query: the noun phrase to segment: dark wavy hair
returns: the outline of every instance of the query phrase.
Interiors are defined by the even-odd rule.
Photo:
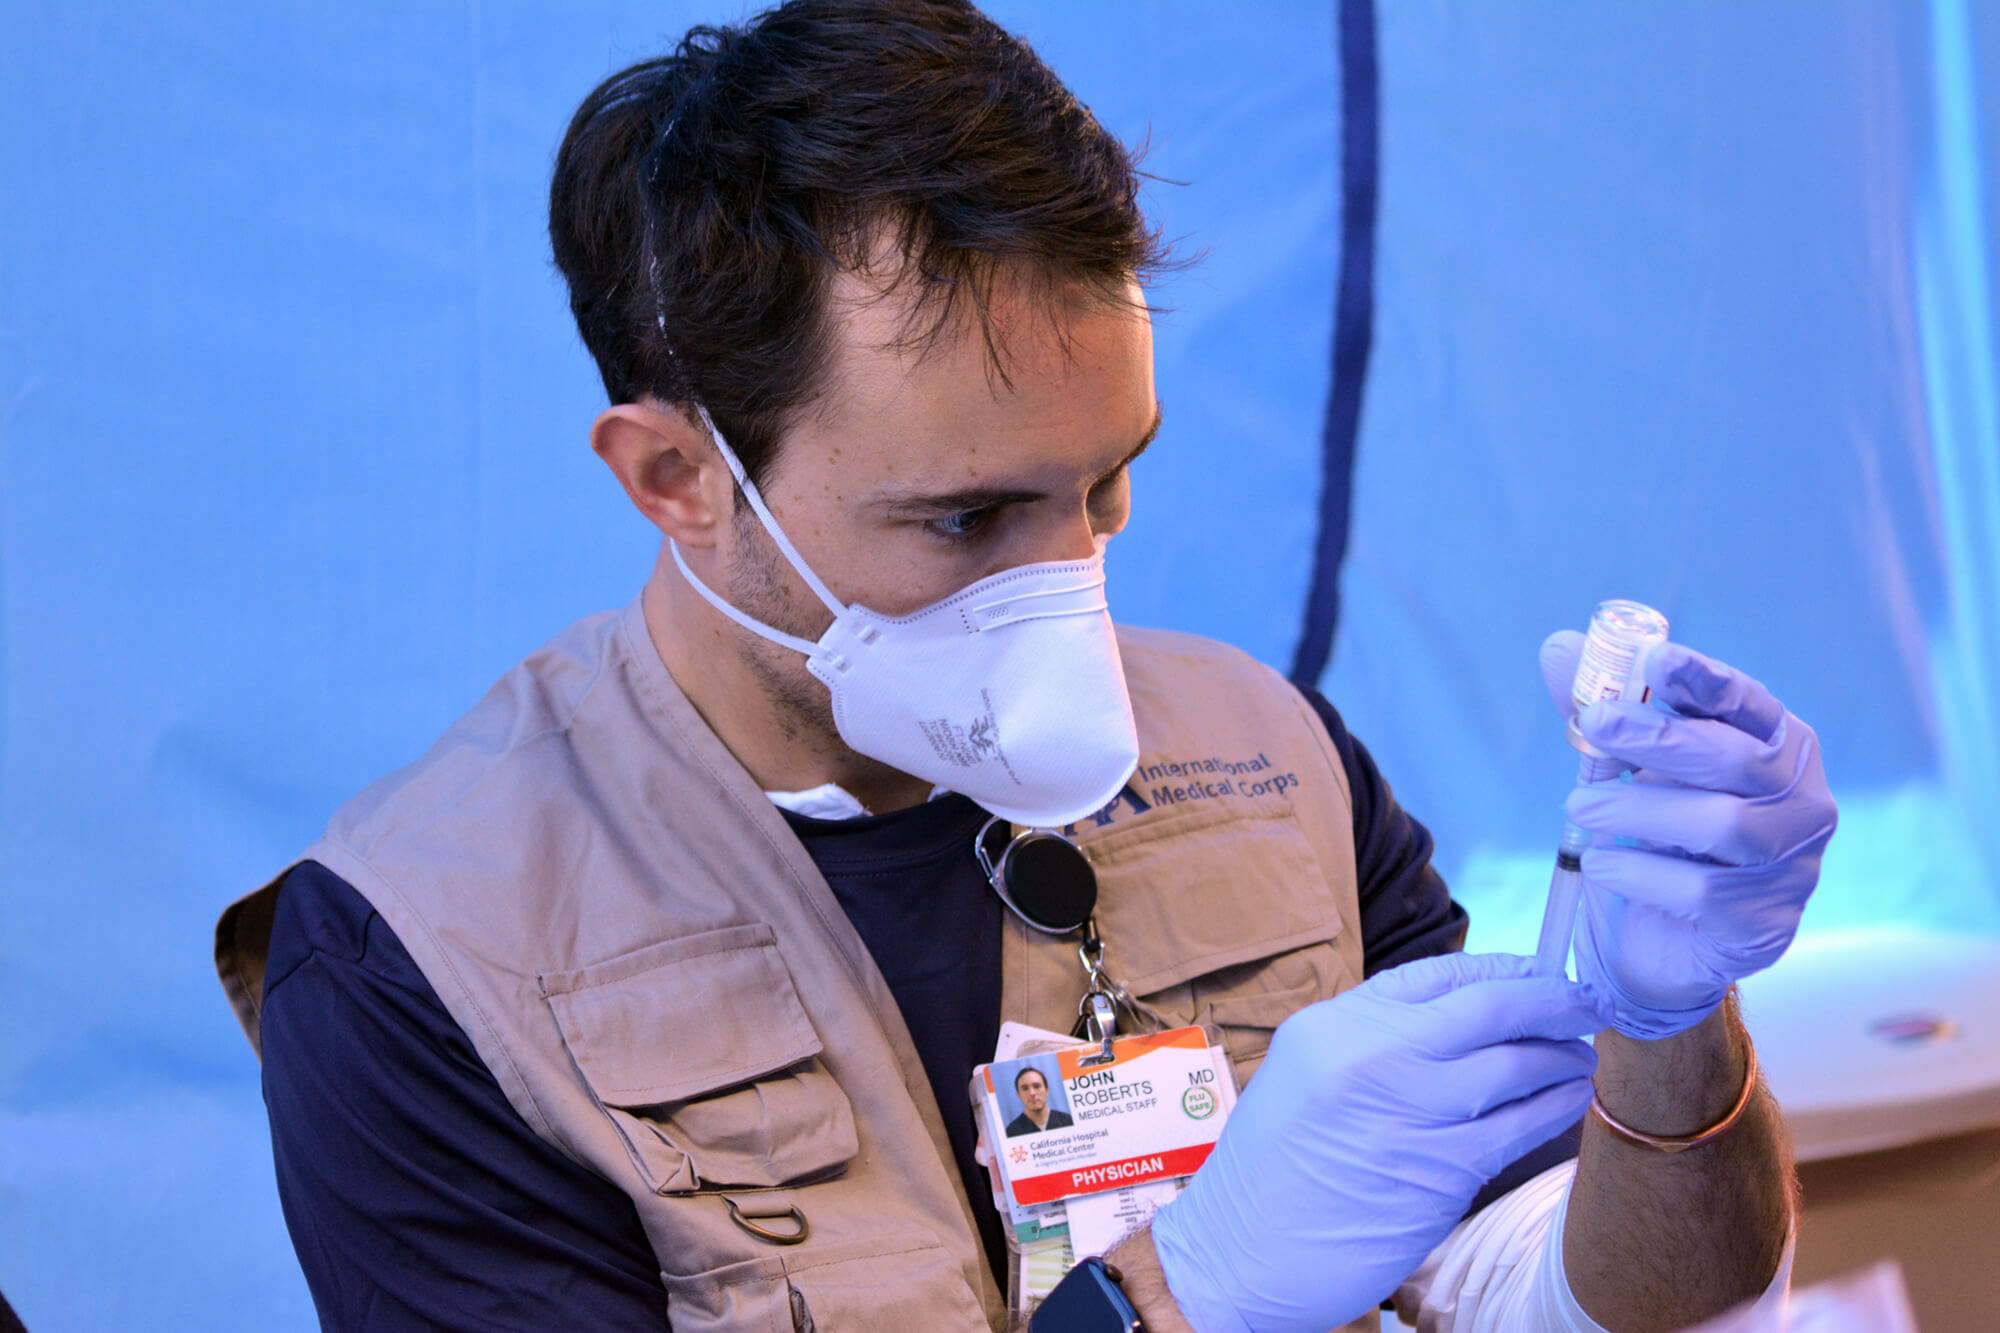
[[[1025,43],[961,0],[793,0],[740,25],[692,28],[671,54],[639,63],[608,78],[578,108],[558,153],[550,193],[550,236],[578,327],[614,403],[650,396],[670,404],[705,406],[755,477],[767,470],[787,423],[822,391],[832,344],[826,297],[833,274],[893,255],[892,285],[917,284],[908,340],[931,346],[965,302],[972,302],[999,375],[1006,376],[988,302],[996,273],[1025,276],[1045,296],[1080,286],[1113,302],[1167,264],[1166,247],[1139,207],[1136,161]]]

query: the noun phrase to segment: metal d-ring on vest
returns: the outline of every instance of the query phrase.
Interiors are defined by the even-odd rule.
[[[1064,936],[1080,933],[1079,957],[1085,971],[1086,989],[1072,1034],[1099,1046],[1099,1052],[1078,1060],[1084,1067],[1113,1061],[1112,1045],[1117,1033],[1117,1010],[1122,1006],[1135,1016],[1138,1010],[1126,988],[1110,976],[1103,966],[1105,946],[1093,922],[1098,889],[1095,874],[1084,851],[1066,835],[1051,829],[1023,829],[995,853],[988,845],[993,829],[1010,827],[995,815],[984,823],[975,838],[975,853],[989,883],[1003,903],[1027,926],[1041,933]]]
[[[772,1219],[789,1217],[793,1224],[791,1231],[779,1231],[763,1226],[744,1213],[737,1199],[725,1197],[731,1220],[741,1229],[759,1239],[778,1246],[791,1246],[804,1242],[810,1234],[810,1226],[803,1212],[795,1205],[788,1206],[785,1212],[771,1214]]]

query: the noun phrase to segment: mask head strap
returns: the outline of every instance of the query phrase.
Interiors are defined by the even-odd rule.
[[[668,544],[675,563],[688,583],[717,610],[736,623],[754,634],[792,649],[811,658],[818,652],[818,644],[759,622],[736,608],[708,587],[688,566],[677,543],[670,538]]]
[[[845,606],[803,560],[765,503],[757,487],[748,477],[743,464],[715,426],[704,406],[697,403],[694,409],[761,523],[789,564],[837,619],[846,611]],[[675,552],[677,563],[680,558],[677,548]],[[741,615],[732,615],[741,622]]]

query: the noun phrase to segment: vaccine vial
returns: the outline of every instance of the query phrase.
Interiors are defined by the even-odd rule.
[[[1669,638],[1668,620],[1659,611],[1633,600],[1615,599],[1601,602],[1592,615],[1572,689],[1572,700],[1577,712],[1598,701],[1630,698],[1643,703],[1650,697],[1642,673],[1645,652],[1651,645]],[[1606,758],[1583,738],[1573,715],[1566,730],[1570,746],[1593,758]]]

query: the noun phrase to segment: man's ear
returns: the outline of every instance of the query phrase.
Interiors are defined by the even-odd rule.
[[[597,417],[590,435],[593,451],[611,468],[635,506],[666,535],[688,549],[714,546],[718,526],[733,513],[734,481],[706,431],[687,414],[661,403],[616,404]]]

